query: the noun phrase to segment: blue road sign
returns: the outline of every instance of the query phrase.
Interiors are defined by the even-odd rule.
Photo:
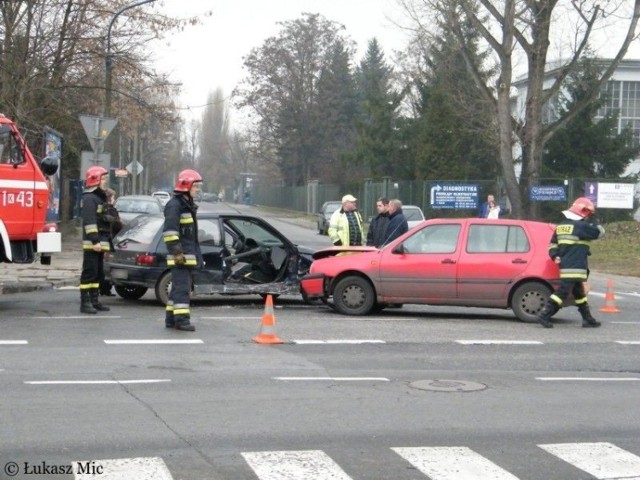
[[[565,187],[561,185],[538,185],[530,187],[530,193],[529,191],[530,200],[535,201],[566,201],[567,199]]]
[[[431,184],[430,191],[430,206],[435,209],[478,209],[478,185],[472,184],[458,184],[446,183],[444,184]]]

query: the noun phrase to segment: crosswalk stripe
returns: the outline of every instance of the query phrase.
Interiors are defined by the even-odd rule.
[[[86,480],[99,478],[101,480],[140,480],[144,479],[163,480],[174,480],[164,461],[158,457],[139,457],[135,458],[129,458],[98,460],[72,462],[72,467],[75,480]]]
[[[293,479],[336,480],[348,480],[352,479],[330,457],[320,450],[310,450],[306,451],[279,451],[245,452],[241,453],[245,460],[254,471],[260,480],[289,480]]]
[[[518,480],[518,478],[467,447],[409,447],[405,448],[391,448],[398,454],[431,479],[438,480]]]
[[[599,443],[582,443],[548,444],[539,445],[539,447],[595,477],[600,480],[616,478],[623,478],[627,480],[640,479],[640,457],[639,457],[610,443],[601,442]]]

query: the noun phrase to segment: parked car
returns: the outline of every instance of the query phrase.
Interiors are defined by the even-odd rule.
[[[555,226],[546,223],[517,220],[474,219],[432,219],[424,222],[381,249],[373,247],[334,247],[316,252],[309,274],[302,279],[301,288],[308,298],[318,298],[328,303],[341,313],[349,315],[365,315],[393,304],[421,304],[477,307],[510,308],[520,321],[533,322],[552,292],[559,284],[559,271],[548,255],[548,244]]]
[[[151,195],[159,200],[162,206],[166,205],[167,202],[171,199],[171,195],[169,192],[163,191],[156,191],[151,194]]]
[[[403,205],[402,210],[407,220],[409,229],[413,228],[414,226],[418,225],[424,221],[425,217],[420,207],[413,205]]]
[[[212,193],[202,192],[200,196],[200,201],[207,202],[218,202],[218,194],[216,193]]]
[[[300,294],[299,279],[307,273],[312,262],[312,249],[295,245],[266,221],[260,218],[229,212],[200,212],[198,216],[198,236],[205,264],[202,268],[194,271],[193,296],[220,294],[224,295],[255,294],[265,295]],[[121,231],[113,240],[115,252],[107,254],[104,267],[106,275],[114,285],[116,293],[126,299],[139,299],[150,289],[154,290],[156,299],[166,305],[171,282],[171,272],[166,263],[167,249],[162,237],[164,215],[148,215],[139,217]]]
[[[326,201],[322,206],[318,215],[317,223],[318,229],[318,233],[322,235],[328,235],[329,222],[332,214],[342,206],[340,201]]]
[[[118,212],[123,225],[129,224],[132,220],[140,215],[149,214],[159,214],[163,212],[163,206],[157,198],[149,195],[129,195],[127,196],[122,196],[117,199],[114,205]]]

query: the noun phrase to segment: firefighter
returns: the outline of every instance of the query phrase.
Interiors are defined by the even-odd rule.
[[[80,281],[81,304],[80,309],[81,313],[95,314],[99,311],[110,311],[109,307],[102,305],[99,300],[99,292],[100,282],[104,280],[104,273],[103,266],[104,252],[110,251],[110,238],[111,226],[105,214],[105,208],[107,201],[108,170],[100,166],[92,166],[87,171],[85,177],[85,186],[82,199],[83,245],[83,263]]]
[[[195,326],[190,323],[190,296],[193,278],[192,270],[202,264],[202,257],[198,240],[198,228],[196,215],[197,207],[193,200],[200,193],[202,186],[202,176],[194,170],[186,169],[179,173],[174,190],[174,195],[165,206],[164,213],[165,219],[163,231],[163,239],[167,246],[167,264],[171,268],[172,284],[168,302],[166,306],[165,321],[166,328],[173,328],[184,331],[195,331]]]
[[[592,316],[587,301],[584,285],[589,273],[588,264],[588,257],[590,253],[589,241],[603,237],[605,229],[594,219],[595,208],[592,202],[587,198],[581,197],[575,200],[570,208],[562,212],[565,218],[556,227],[549,246],[549,255],[554,262],[559,265],[561,283],[556,292],[552,294],[538,317],[539,323],[546,328],[552,328],[551,317],[558,311],[571,293],[582,318],[582,326],[586,328],[600,327],[601,323]]]

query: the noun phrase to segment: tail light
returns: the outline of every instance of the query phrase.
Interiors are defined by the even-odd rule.
[[[156,264],[156,260],[157,260],[155,255],[147,254],[138,254],[136,257],[136,265],[141,266],[155,266]]]
[[[50,224],[45,224],[42,231],[45,232],[58,232],[58,225],[55,223],[48,223]]]

